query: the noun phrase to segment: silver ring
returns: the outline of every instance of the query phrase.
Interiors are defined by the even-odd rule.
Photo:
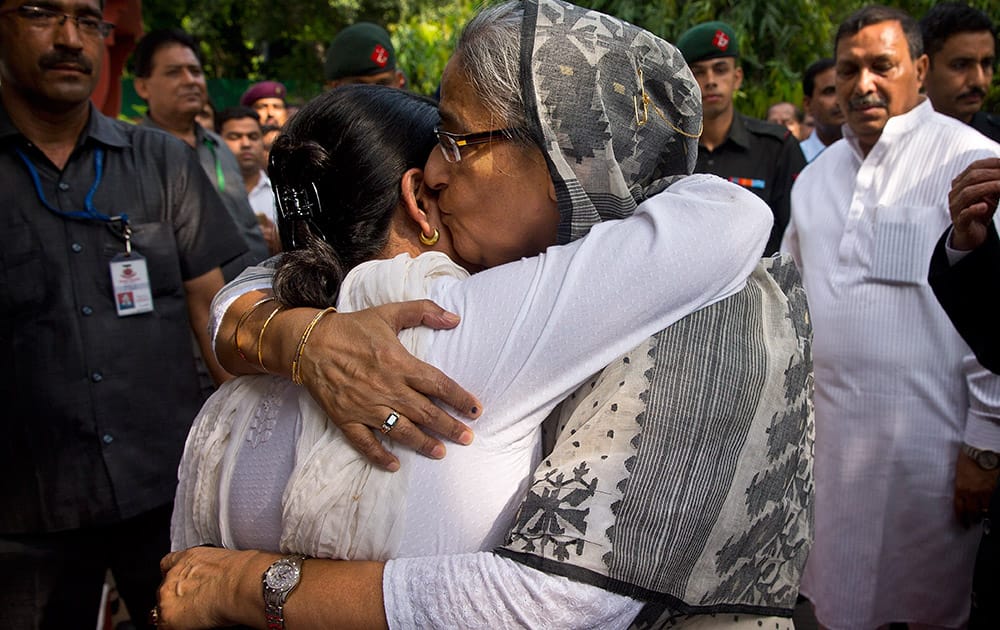
[[[388,434],[394,427],[400,418],[400,416],[393,410],[387,417],[382,424],[380,429],[383,434]]]

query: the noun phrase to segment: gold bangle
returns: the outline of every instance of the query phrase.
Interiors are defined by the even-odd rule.
[[[305,329],[300,339],[294,355],[291,370],[292,381],[296,384],[302,385],[301,372],[301,365],[300,360],[306,344],[313,329],[324,316],[332,312],[336,312],[336,308],[330,307],[317,313]]]
[[[262,350],[262,340],[267,327],[278,312],[282,310],[282,306],[279,306],[274,309],[264,322],[259,333],[257,348],[257,352],[258,364],[265,373],[269,373],[263,363]]]
[[[254,303],[254,304],[241,315],[236,325],[233,338],[235,347],[238,354],[243,361],[249,363],[249,361],[239,345],[239,332],[241,327],[248,319],[253,312],[260,306],[267,302],[276,300],[273,296],[263,298]]]

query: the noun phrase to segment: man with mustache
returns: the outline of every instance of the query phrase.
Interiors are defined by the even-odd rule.
[[[207,100],[207,85],[194,40],[185,32],[174,29],[160,29],[146,34],[139,43],[133,55],[136,93],[149,105],[143,124],[158,127],[181,139],[195,151],[206,173],[217,188],[229,214],[239,230],[247,246],[247,254],[223,266],[223,275],[228,282],[248,266],[264,260],[269,254],[268,247],[249,203],[235,157],[218,135],[198,125],[196,118]]]
[[[0,592],[0,614],[4,628],[94,628],[106,571],[111,568],[126,605],[137,619],[154,603],[159,579],[159,556],[169,549],[168,531],[178,463],[187,431],[203,401],[190,345],[193,333],[219,380],[227,376],[214,360],[206,328],[210,301],[223,282],[220,265],[243,254],[246,248],[194,156],[184,145],[164,133],[119,122],[100,113],[90,102],[105,54],[104,41],[114,26],[104,21],[99,0],[0,1],[0,195],[0,397],[6,406],[0,417],[0,493],[7,507],[0,516],[0,562],[4,575]]]
[[[819,622],[826,628],[875,628],[897,622],[944,628],[961,628],[969,616],[972,570],[980,531],[968,525],[978,518],[997,476],[978,455],[981,451],[1000,451],[1000,378],[983,368],[940,308],[927,281],[928,264],[938,238],[951,222],[947,198],[952,179],[974,160],[1000,155],[1000,146],[959,121],[936,112],[919,91],[929,65],[917,20],[899,10],[871,5],[852,14],[840,25],[835,40],[836,93],[847,120],[843,140],[828,147],[801,174],[792,191],[792,217],[782,245],[800,264],[813,318],[816,428],[815,455],[815,543],[807,563],[801,591],[813,602]]]
[[[774,215],[774,224],[764,254],[770,255],[776,252],[789,217],[790,193],[793,181],[806,162],[796,137],[784,126],[748,117],[734,110],[733,97],[742,84],[743,72],[738,63],[739,47],[735,32],[729,25],[722,22],[706,22],[688,30],[677,40],[677,45],[699,84],[702,94],[704,125],[700,140],[695,172],[715,174],[749,189],[768,204]]]
[[[245,91],[240,100],[241,106],[250,108],[256,112],[262,125],[272,125],[280,128],[284,125],[288,117],[288,110],[286,100],[287,90],[282,83],[274,81],[262,81],[252,85]]]
[[[995,141],[1000,141],[1000,116],[980,111],[991,85],[996,61],[996,29],[988,16],[978,9],[956,2],[947,2],[933,6],[920,22],[925,50],[929,57],[929,66],[923,86],[935,110],[971,125]]]

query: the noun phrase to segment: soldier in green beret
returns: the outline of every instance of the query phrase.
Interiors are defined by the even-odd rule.
[[[797,140],[785,127],[746,116],[734,110],[733,97],[742,84],[743,72],[738,63],[739,45],[735,32],[727,23],[713,21],[700,24],[683,33],[676,43],[701,87],[704,122],[695,172],[715,174],[746,187],[763,199],[771,208],[775,218],[771,236],[764,253],[769,255],[777,251],[790,215],[790,194],[793,181],[806,162]]]
[[[359,22],[342,30],[333,40],[327,50],[324,68],[327,89],[341,85],[355,83],[379,84],[402,89],[406,81],[405,76],[397,67],[396,54],[388,32],[379,25],[368,22]]]

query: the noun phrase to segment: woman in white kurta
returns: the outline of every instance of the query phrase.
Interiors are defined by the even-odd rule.
[[[909,112],[890,119],[870,152],[864,154],[853,131],[845,127],[845,140],[828,147],[800,176],[793,191],[793,215],[782,246],[800,262],[814,323],[816,435],[816,536],[801,590],[814,602],[820,622],[830,628],[868,628],[891,622],[911,622],[958,628],[968,616],[974,558],[980,531],[960,525],[953,509],[956,459],[963,442],[988,448],[1000,446],[1000,379],[981,368],[938,304],[927,282],[928,266],[935,243],[949,223],[948,194],[951,180],[974,159],[998,154],[999,146],[960,122],[935,113],[927,100]]]

